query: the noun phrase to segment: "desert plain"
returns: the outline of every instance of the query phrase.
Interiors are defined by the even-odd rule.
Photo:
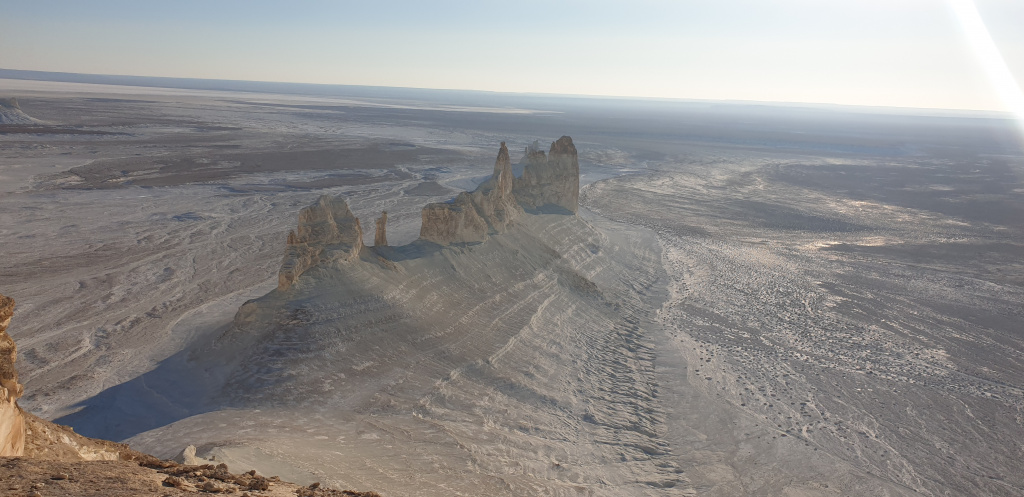
[[[1024,487],[1024,159],[1019,128],[1002,116],[900,109],[610,99],[300,85],[161,87],[0,78],[0,97],[13,97],[32,122],[0,127],[0,292],[19,302],[9,332],[18,345],[24,409],[89,436],[127,442],[135,449],[170,459],[192,444],[200,458],[297,482],[373,490],[392,495],[1021,495]],[[545,149],[563,134],[573,137],[581,174],[578,212],[527,208],[507,230],[475,243],[431,244],[419,239],[422,207],[474,189],[490,177],[500,143],[507,143],[515,176],[522,176],[527,147]],[[278,273],[300,211],[324,195],[343,199],[361,223],[367,256],[349,262],[314,267],[282,290]],[[375,219],[387,211],[387,247],[372,247]]]

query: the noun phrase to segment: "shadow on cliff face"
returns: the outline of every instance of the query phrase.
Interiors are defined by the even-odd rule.
[[[188,360],[190,350],[185,350],[165,359],[155,369],[127,382],[111,387],[75,406],[81,409],[54,421],[72,427],[76,432],[89,437],[120,441],[149,430],[164,426],[194,415],[212,411],[225,407],[212,396],[224,382],[223,376],[226,366],[215,369],[201,369]]]

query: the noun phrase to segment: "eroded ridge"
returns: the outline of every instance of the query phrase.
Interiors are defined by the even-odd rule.
[[[443,245],[455,243],[476,242],[485,240],[489,233],[504,233],[523,212],[512,192],[514,179],[511,169],[511,162],[507,146],[502,141],[492,176],[472,192],[462,192],[453,201],[428,204],[422,211],[422,223],[420,238]]]
[[[694,493],[665,440],[665,414],[660,405],[650,333],[664,284],[660,250],[651,233],[606,231],[564,205],[551,209],[525,210],[514,195],[515,184],[507,149],[501,148],[491,180],[452,201],[484,222],[482,242],[442,246],[423,238],[407,246],[365,249],[357,261],[320,266],[305,273],[298,284],[248,302],[238,310],[234,323],[209,346],[190,355],[188,371],[212,371],[217,382],[189,420],[139,434],[130,440],[156,454],[170,455],[181,449],[172,442],[187,439],[218,460],[256,455],[300,471],[320,471],[311,477],[335,486],[363,486],[408,495],[654,495]],[[304,437],[298,445],[291,434],[302,432]]]
[[[449,201],[428,204],[423,208],[420,239],[440,245],[482,242],[492,235],[507,232],[525,212],[524,208],[534,211],[550,209],[566,214],[576,214],[579,194],[579,166],[576,149],[570,137],[564,136],[551,144],[549,155],[527,148],[523,176],[517,179],[513,174],[510,155],[505,143],[501,143],[492,176],[472,192],[462,192]],[[342,197],[321,196],[316,203],[302,210],[297,230],[289,233],[287,250],[279,277],[279,289],[285,290],[295,283],[299,276],[313,266],[355,260],[364,248],[360,224]],[[383,213],[376,223],[375,246],[386,246],[387,214]]]
[[[319,198],[317,202],[301,211],[297,230],[290,232],[288,238],[288,248],[279,275],[279,289],[287,289],[304,272],[313,266],[323,262],[346,261],[356,258],[363,248],[362,231],[358,218],[353,215],[346,202],[340,197],[332,198],[325,195]]]

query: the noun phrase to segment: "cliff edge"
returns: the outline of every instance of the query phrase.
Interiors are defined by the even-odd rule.
[[[14,366],[17,354],[16,344],[6,332],[12,318],[15,302],[10,298],[0,294],[0,456],[18,456],[23,455],[25,442],[25,416],[17,404],[17,400],[23,394],[23,388],[18,382],[17,372]]]

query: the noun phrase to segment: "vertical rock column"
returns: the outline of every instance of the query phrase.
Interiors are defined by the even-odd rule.
[[[17,399],[21,397],[24,388],[18,382],[18,377],[14,364],[17,356],[16,345],[6,331],[13,315],[14,300],[0,294],[0,456],[20,456],[24,454],[25,434],[25,416],[17,404]]]
[[[505,142],[501,142],[492,177],[478,187],[472,194],[472,200],[478,211],[493,231],[497,233],[505,233],[523,211],[512,192],[514,185],[514,176],[511,169],[510,157]]]
[[[511,169],[511,162],[506,144],[502,141],[491,177],[472,192],[462,192],[452,201],[427,204],[422,211],[421,239],[444,245],[455,243],[480,242],[486,239],[489,233],[504,233],[523,212],[513,193],[515,179]]]
[[[382,211],[381,216],[376,221],[375,246],[380,247],[387,246],[386,225],[388,216],[386,211]]]

